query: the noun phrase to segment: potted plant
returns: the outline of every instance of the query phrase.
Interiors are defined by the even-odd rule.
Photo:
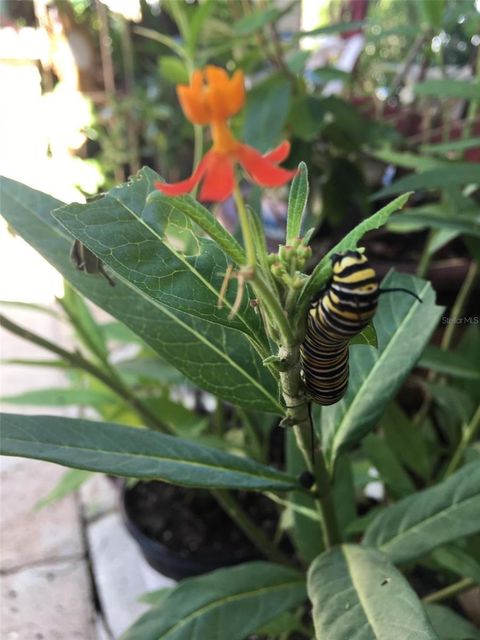
[[[285,431],[285,463],[276,466],[175,435],[164,425],[142,430],[110,422],[43,416],[3,415],[2,453],[54,461],[67,466],[142,480],[149,479],[210,490],[269,561],[250,561],[193,578],[149,597],[152,607],[123,637],[129,640],[169,637],[245,638],[251,634],[348,639],[363,628],[366,638],[439,638],[448,629],[458,629],[458,615],[437,604],[467,589],[476,580],[473,534],[479,533],[480,467],[472,446],[479,422],[478,408],[467,412],[461,433],[455,420],[451,421],[450,445],[435,453],[434,465],[428,447],[437,426],[425,427],[432,401],[426,396],[421,431],[392,401],[428,343],[442,313],[429,282],[409,275],[390,273],[378,288],[367,259],[358,249],[364,234],[385,224],[391,214],[406,204],[410,194],[401,195],[355,227],[328,251],[308,276],[304,271],[309,255],[309,235],[301,226],[309,187],[305,164],[293,172],[277,166],[288,156],[288,143],[263,156],[234,138],[227,122],[243,105],[242,77],[210,68],[178,92],[186,115],[197,125],[211,123],[213,146],[189,179],[170,186],[148,168],[93,203],[65,205],[6,178],[2,183],[2,212],[14,229],[51,261],[77,289],[134,331],[151,347],[198,386],[239,407],[278,416]],[[291,181],[285,244],[268,256],[259,215],[245,206],[232,165],[241,164],[256,184],[271,187]],[[284,524],[295,551],[284,550],[279,539],[268,538],[234,492],[257,492],[283,507]],[[233,193],[242,232],[242,244],[223,228],[209,210],[186,194],[203,180],[199,198],[221,201]],[[366,460],[375,460],[387,495],[377,495],[375,504],[357,500],[351,470]],[[75,271],[67,255],[73,238],[79,241],[102,262],[115,284]],[[419,569],[435,578],[432,592],[414,591]],[[465,637],[478,635],[474,627],[462,619]],[[426,462],[409,455],[427,447]],[[446,397],[451,387],[436,379]]]

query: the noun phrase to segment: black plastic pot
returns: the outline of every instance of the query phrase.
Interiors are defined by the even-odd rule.
[[[210,572],[219,568],[236,565],[243,562],[260,559],[258,555],[254,555],[247,557],[235,557],[233,553],[212,553],[187,551],[183,552],[174,551],[157,540],[151,538],[143,531],[139,527],[132,517],[126,488],[124,485],[121,490],[121,510],[126,528],[138,544],[143,555],[148,564],[162,575],[178,580]]]

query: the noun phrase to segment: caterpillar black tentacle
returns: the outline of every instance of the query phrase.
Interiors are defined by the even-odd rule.
[[[385,293],[402,292],[406,293],[412,296],[417,299],[417,301],[421,303],[423,302],[421,298],[414,292],[410,290],[403,288],[379,288],[379,295],[381,295]]]

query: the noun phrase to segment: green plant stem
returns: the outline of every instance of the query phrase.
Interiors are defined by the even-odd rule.
[[[464,426],[460,442],[445,472],[445,477],[447,477],[457,469],[463,458],[466,449],[475,438],[480,429],[480,404],[472,418],[467,425]]]
[[[222,507],[231,518],[239,527],[262,554],[274,562],[284,564],[291,566],[293,563],[289,557],[272,544],[272,542],[266,535],[249,517],[238,502],[234,497],[231,492],[224,490],[213,490],[212,493]]]
[[[419,263],[417,268],[416,275],[421,278],[426,278],[431,262],[432,256],[430,249],[431,243],[435,235],[435,230],[430,230],[427,236]]]
[[[111,376],[101,369],[86,359],[79,352],[70,352],[16,324],[1,314],[0,315],[0,324],[8,331],[59,356],[71,366],[75,368],[80,369],[88,373],[104,384],[113,391],[123,400],[127,402],[145,421],[146,425],[158,431],[171,434],[174,433],[172,429],[161,421],[157,417],[142,400],[135,396],[117,375]]]
[[[479,265],[476,261],[472,261],[464,281],[453,306],[452,311],[452,318],[454,319],[460,316],[471,293],[474,288],[479,269]],[[441,348],[447,350],[452,342],[457,324],[454,322],[450,322],[446,328],[441,343]]]
[[[430,603],[439,602],[451,598],[475,585],[475,581],[471,578],[465,578],[449,586],[430,594],[421,600],[425,603]]]
[[[250,228],[250,222],[248,218],[248,214],[246,208],[239,186],[238,181],[235,181],[235,187],[234,185],[233,195],[236,206],[241,228],[247,256],[247,267],[254,268],[256,264],[256,254],[254,238]]]
[[[240,223],[246,252],[246,264],[242,267],[254,287],[255,292],[261,303],[272,325],[277,328],[280,335],[285,343],[290,345],[294,343],[294,336],[278,298],[256,269],[256,250],[254,236],[251,229],[247,210],[237,181],[236,180],[233,195],[236,205]]]
[[[247,413],[247,412],[239,407],[238,406],[237,411],[242,426],[248,435],[251,442],[249,445],[249,449],[257,460],[264,462],[268,462],[264,451],[265,447],[260,433],[253,421]]]
[[[255,291],[273,326],[277,328],[283,342],[290,346],[295,344],[295,338],[288,321],[279,301],[275,295],[259,274],[255,273],[253,276],[252,281]]]
[[[315,477],[316,491],[316,503],[321,519],[325,545],[328,550],[341,541],[333,499],[331,482],[322,449],[316,447],[315,436],[312,426],[308,408],[308,403],[304,393],[300,375],[301,368],[299,346],[280,348],[279,355],[284,370],[280,371],[280,381],[283,395],[287,409],[287,423],[293,427],[297,444],[303,455],[307,466]],[[312,450],[315,454],[312,462]]]

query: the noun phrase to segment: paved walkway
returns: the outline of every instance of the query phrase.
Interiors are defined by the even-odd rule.
[[[137,600],[141,594],[171,583],[168,579],[158,575],[146,564],[122,524],[117,505],[117,492],[109,480],[97,473],[76,493],[41,509],[34,507],[55,485],[66,470],[57,465],[31,460],[3,457],[0,462],[1,481],[0,485],[1,511],[0,542],[2,551],[0,565],[1,595],[0,636],[2,640],[115,640],[147,608]],[[58,371],[46,368],[36,369],[2,364],[2,395],[11,395],[35,388],[64,385],[66,381]],[[68,344],[68,336],[63,335],[57,322],[44,314],[9,309],[5,311],[19,323],[31,327],[45,337]],[[45,358],[47,353],[1,330],[2,358]],[[60,413],[54,410],[35,410],[7,405],[2,409],[24,413]]]

